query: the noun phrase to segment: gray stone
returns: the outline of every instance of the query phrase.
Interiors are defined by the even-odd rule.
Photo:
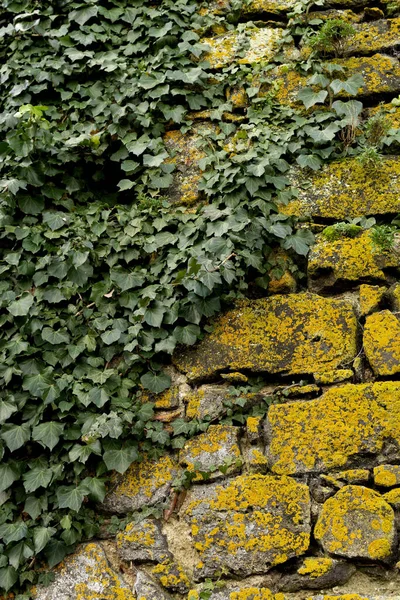
[[[191,527],[191,534],[200,559],[194,574],[196,580],[217,576],[220,571],[233,573],[242,576],[266,573],[271,566],[277,565],[306,552],[310,543],[310,500],[308,487],[288,477],[279,477],[267,475],[242,475],[221,484],[213,484],[194,487],[189,493],[181,510],[181,514]]]
[[[146,572],[139,570],[137,573],[136,580],[134,586],[135,591],[138,599],[151,600],[171,600],[171,596],[164,591],[158,583],[149,576]]]
[[[131,587],[120,574],[115,572],[110,566],[105,553],[100,544],[91,543],[80,547],[76,553],[66,558],[61,567],[56,568],[55,580],[47,587],[38,587],[34,595],[35,600],[80,600],[85,597],[91,600],[103,600],[107,598],[122,598],[126,600],[135,600],[135,596]],[[156,600],[162,600],[163,596],[159,596]]]
[[[213,479],[220,477],[227,473],[237,472],[241,467],[241,454],[238,442],[240,430],[237,426],[211,425],[206,432],[195,437],[187,441],[179,454],[179,463],[188,470],[208,473],[210,478]],[[199,472],[195,480],[201,481],[202,477]],[[218,468],[223,467],[223,472]]]
[[[285,592],[293,592],[307,589],[312,590],[318,590],[343,584],[347,582],[356,570],[355,566],[350,563],[345,562],[326,557],[310,557],[302,560],[295,573],[285,574],[279,582],[279,590]]]
[[[168,549],[168,544],[165,535],[162,534],[160,522],[154,519],[144,519],[138,523],[132,522],[127,525],[124,531],[117,534],[117,547],[119,556],[124,560],[138,562],[161,562],[172,556]]]

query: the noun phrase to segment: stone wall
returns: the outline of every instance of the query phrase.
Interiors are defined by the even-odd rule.
[[[273,600],[296,599],[323,600],[400,599],[399,553],[400,499],[400,326],[399,239],[390,251],[378,249],[369,230],[347,237],[328,235],[325,226],[353,216],[390,216],[400,211],[400,157],[387,155],[376,172],[368,173],[352,158],[328,164],[313,176],[294,170],[290,177],[300,190],[298,198],[282,209],[289,214],[312,217],[317,240],[308,258],[307,285],[300,288],[289,271],[271,283],[268,297],[237,302],[236,306],[215,320],[210,334],[194,348],[176,353],[170,369],[174,386],[156,399],[157,419],[167,424],[177,418],[211,420],[210,428],[187,441],[177,453],[134,464],[124,476],[117,477],[99,513],[119,516],[161,504],[165,507],[164,518],[153,516],[129,522],[114,540],[104,529],[104,539],[85,545],[63,563],[49,588],[36,590],[36,600]],[[317,15],[324,19],[339,16],[354,24],[357,31],[341,63],[365,78],[358,97],[369,98],[371,112],[380,99],[400,94],[400,65],[395,48],[400,44],[400,22],[393,2],[370,8],[364,0],[335,0]],[[250,45],[241,62],[266,64],[273,56],[292,0],[254,0],[241,15],[248,25],[210,37],[210,61],[217,71],[232,60],[243,36],[250,36]],[[172,200],[191,205],[199,199],[200,159],[204,156],[197,143],[198,136],[215,126],[200,112],[193,130],[185,136],[178,132],[167,133],[166,142],[176,153],[177,172],[170,194]],[[290,65],[275,69],[279,102],[294,105],[303,80]],[[240,115],[245,115],[246,98],[239,90],[227,90]],[[264,383],[256,389],[231,394],[257,375]],[[395,127],[400,123],[400,110],[388,104],[384,106]],[[288,62],[304,55],[307,49],[285,48]],[[228,0],[219,0],[209,8],[223,14],[230,9]],[[228,419],[234,409],[243,411],[243,423]],[[188,490],[173,487],[178,480],[192,482]]]

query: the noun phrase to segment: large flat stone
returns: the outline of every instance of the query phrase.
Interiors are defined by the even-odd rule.
[[[279,589],[285,592],[293,592],[307,589],[318,590],[331,587],[345,583],[355,572],[355,566],[344,561],[335,559],[328,557],[307,557],[302,559],[295,573],[285,573],[279,583]]]
[[[346,486],[340,490],[324,504],[314,530],[315,538],[319,541],[326,552],[349,558],[361,558],[373,560],[389,560],[392,556],[395,544],[397,540],[394,511],[390,505],[375,491],[361,486]]]
[[[153,519],[145,519],[137,523],[133,522],[128,524],[124,530],[117,535],[117,550],[120,557],[124,560],[138,562],[161,562],[171,557],[168,547],[167,539],[163,534],[161,528],[161,523]]]
[[[266,420],[267,452],[270,466],[273,472],[283,474],[317,473],[352,465],[357,458],[363,456],[363,467],[376,464],[378,459],[371,456],[382,454],[385,442],[391,442],[391,459],[400,457],[400,382],[378,382],[369,384],[348,384],[329,389],[324,395],[315,400],[292,402],[285,404],[271,406]],[[383,457],[380,462],[385,462]]]
[[[220,485],[216,484],[197,486],[190,491],[181,512],[182,516],[190,525],[195,548],[198,552],[200,561],[195,570],[196,579],[215,576],[221,569],[243,576],[259,573],[265,573],[271,566],[283,563],[293,557],[301,555],[308,549],[310,541],[310,501],[308,487],[290,478],[261,475],[242,475]]]
[[[197,380],[214,376],[222,371],[248,370],[255,372],[301,374],[334,370],[344,363],[350,363],[356,354],[356,319],[350,304],[342,300],[324,298],[311,293],[301,293],[250,301],[238,302],[236,307],[215,320],[213,331],[202,341],[191,349],[177,352],[173,359],[178,369],[186,373],[190,380]]]
[[[400,157],[394,156],[387,156],[379,164],[379,175],[374,170],[368,171],[354,158],[329,163],[323,166],[321,170],[311,175],[299,170],[292,172],[292,184],[300,189],[298,198],[292,201],[286,206],[281,206],[282,212],[293,215],[319,217],[340,220],[350,217],[396,213],[400,211]]]
[[[344,284],[353,284],[363,282],[386,282],[385,269],[397,267],[399,262],[398,256],[393,252],[383,252],[374,244],[371,229],[352,238],[344,237],[331,241],[322,234],[317,237],[316,244],[312,247],[308,257],[308,275],[309,289],[318,292],[328,290]]]
[[[367,317],[364,329],[364,333],[363,342],[366,356],[375,374],[379,376],[386,376],[396,374],[400,372],[400,322],[396,315],[392,314],[388,309],[374,314]]]
[[[391,19],[380,19],[376,21],[353,25],[356,32],[354,35],[350,36],[345,49],[345,54],[349,55],[362,54],[370,54],[373,52],[381,52],[400,45],[400,18],[395,18]]]

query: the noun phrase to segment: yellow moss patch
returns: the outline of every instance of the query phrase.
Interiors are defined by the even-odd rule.
[[[290,272],[291,271],[286,270],[281,276],[280,278],[271,276],[270,280],[268,284],[268,292],[271,294],[290,293],[295,291],[297,286],[296,280]]]
[[[342,382],[353,378],[354,374],[351,369],[337,369],[339,370],[328,371],[324,373],[314,373],[314,378],[317,384],[326,385]]]
[[[136,495],[142,493],[150,499],[153,494],[155,488],[163,487],[163,485],[172,481],[177,465],[170,456],[166,455],[157,460],[149,460],[145,458],[142,462],[133,464],[124,475],[122,481],[116,486],[115,493],[118,496],[126,496],[131,497]]]
[[[366,355],[369,362],[373,370],[376,375],[391,375],[400,372],[400,321],[391,313],[387,310],[368,316],[365,324],[363,342]]]
[[[386,288],[381,286],[361,285],[360,288],[360,303],[361,315],[365,316],[378,309],[380,303],[386,291]]]
[[[389,297],[392,309],[393,310],[397,312],[400,312],[400,283],[395,283],[389,290],[388,297]]]
[[[379,382],[371,384],[345,384],[328,390],[319,398],[315,400],[291,402],[284,404],[271,406],[267,418],[269,429],[270,443],[268,452],[271,468],[274,472],[284,474],[312,472],[323,472],[333,468],[344,467],[351,457],[361,452],[379,453],[382,449],[384,440],[392,438],[400,444],[400,431],[398,425],[400,417],[400,382]]]
[[[155,544],[155,538],[158,532],[156,526],[149,521],[144,524],[141,529],[137,527],[135,523],[129,523],[123,532],[118,533],[116,540],[117,542],[117,547],[121,547],[124,543],[129,542],[140,544],[146,547],[152,548]]]
[[[384,560],[390,556],[395,537],[395,526],[393,509],[382,498],[378,493],[368,488],[359,486],[346,486],[340,490],[324,504],[314,530],[315,538],[322,543],[324,550],[336,554],[348,557],[357,557]]]
[[[396,488],[382,495],[383,499],[395,508],[398,509],[400,508],[400,488]]]
[[[291,177],[293,185],[299,186],[299,197],[279,209],[286,214],[301,216],[311,215],[315,217],[333,218],[338,220],[350,217],[395,213],[400,211],[400,159],[396,157],[386,157],[379,165],[379,177],[374,171],[370,171],[364,167],[354,158],[329,163],[323,166],[321,170],[310,176],[305,176],[304,171],[293,171]],[[301,183],[304,179],[311,186],[306,189],[301,189]]]
[[[381,465],[374,468],[374,481],[376,485],[384,487],[392,487],[396,485],[400,485],[400,465]]]
[[[229,596],[229,600],[284,600],[284,595],[280,593],[274,595],[268,588],[262,588],[251,587],[247,588],[244,588],[238,591],[231,592]]]
[[[308,293],[301,293],[250,301],[237,302],[236,308],[217,318],[214,322],[214,329],[206,338],[193,348],[176,353],[173,359],[179,370],[185,372],[191,380],[206,377],[223,370],[247,369],[254,372],[267,372],[274,373],[285,372],[289,374],[332,371],[345,362],[350,362],[356,354],[356,319],[351,305],[344,301],[322,297]]]
[[[348,483],[357,483],[366,482],[369,480],[370,474],[367,469],[351,469],[349,470],[343,471],[336,474],[336,477],[345,481]]]
[[[312,579],[320,577],[326,574],[332,569],[333,561],[331,558],[317,557],[310,557],[304,559],[302,566],[297,570],[298,574],[303,575],[309,575]]]
[[[345,53],[352,54],[360,53],[358,54],[377,52],[388,49],[398,44],[400,39],[400,18],[381,20],[359,24],[355,26],[356,33],[350,37]]]
[[[259,432],[260,424],[262,420],[262,417],[258,416],[254,417],[251,417],[251,416],[247,418],[246,423],[247,430],[251,433],[257,434]]]
[[[160,584],[167,589],[173,589],[182,587],[184,588],[190,586],[190,581],[180,565],[170,561],[165,561],[155,566],[152,570],[152,572],[157,578]]]

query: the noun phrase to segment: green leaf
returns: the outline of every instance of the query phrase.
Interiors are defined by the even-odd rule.
[[[153,372],[149,372],[141,376],[140,381],[144,388],[156,394],[161,392],[170,387],[171,383],[171,377],[162,371],[157,373]]]
[[[77,22],[81,27],[89,20],[97,15],[98,11],[98,7],[93,5],[79,10],[75,10],[70,13],[69,16],[70,19]]]
[[[200,329],[198,325],[190,324],[182,328],[181,326],[175,328],[174,333],[175,338],[179,343],[187,345],[191,345],[195,344],[200,334]]]
[[[110,272],[110,277],[112,282],[116,284],[121,290],[121,291],[125,291],[133,288],[142,286],[145,280],[144,273],[139,273],[131,272],[120,269],[112,269]]]
[[[42,423],[34,427],[32,433],[32,439],[36,441],[41,442],[43,445],[51,450],[56,446],[64,429],[64,424],[50,421]]]
[[[114,470],[122,474],[128,469],[133,462],[137,460],[138,456],[137,451],[133,448],[127,448],[125,449],[121,449],[109,450],[104,453],[103,458],[104,462],[109,470]]]
[[[47,488],[53,476],[53,471],[49,468],[36,467],[30,470],[23,475],[23,484],[26,492],[28,493],[36,491],[39,487]]]
[[[309,168],[313,170],[317,170],[321,167],[322,163],[321,159],[317,156],[312,154],[308,155],[301,154],[303,155],[299,155],[296,159],[296,162],[303,168]]]
[[[127,179],[123,179],[118,183],[118,187],[120,191],[123,191],[131,189],[135,184],[135,182]]]
[[[11,589],[18,579],[18,574],[14,567],[10,566],[0,569],[0,588],[7,592]]]
[[[0,527],[0,539],[4,541],[7,545],[11,542],[17,542],[27,537],[28,529],[26,524],[22,520],[18,520],[17,522],[4,524]]]
[[[53,345],[66,344],[70,343],[70,337],[67,332],[63,331],[55,331],[49,327],[45,327],[41,333],[43,340],[48,342]]]
[[[24,512],[25,512],[30,515],[33,520],[36,520],[38,516],[42,513],[43,508],[41,499],[34,496],[28,496],[28,497],[25,502],[24,507]]]
[[[38,198],[33,196],[23,196],[18,202],[20,210],[26,214],[33,215],[40,214],[44,208],[44,202],[42,198]]]
[[[112,329],[103,333],[101,336],[102,341],[107,345],[110,345],[116,342],[120,339],[121,335],[121,331],[120,331],[116,329]]]
[[[8,418],[18,410],[16,406],[11,402],[4,400],[5,401],[0,401],[0,423],[3,423],[8,420]]]
[[[26,316],[29,312],[30,309],[34,302],[34,299],[31,293],[25,293],[20,299],[13,301],[7,309],[13,316]]]
[[[46,555],[49,568],[52,568],[61,562],[65,558],[68,549],[65,543],[64,543],[59,540],[52,540],[47,545],[45,551],[45,555]]]
[[[324,103],[328,95],[327,91],[323,90],[316,92],[311,88],[304,88],[298,92],[298,99],[302,101],[306,109],[308,109],[318,103]]]
[[[107,492],[106,486],[103,480],[93,477],[91,478],[86,478],[82,484],[86,487],[87,493],[91,499],[97,502],[103,502]]]
[[[144,154],[143,157],[143,163],[145,166],[152,167],[157,167],[161,165],[164,161],[169,156],[167,152],[163,152],[155,156],[153,156],[148,154]]]
[[[7,464],[0,465],[0,492],[2,492],[9,488],[15,481],[19,479],[19,475],[15,468]]]
[[[50,540],[52,536],[54,536],[57,530],[51,527],[36,527],[33,531],[33,536],[35,552],[38,553],[42,551],[46,546]]]
[[[58,489],[56,494],[59,508],[68,508],[72,510],[79,511],[84,499],[85,495],[85,491],[80,487],[71,487],[63,486]]]
[[[67,225],[69,221],[68,215],[64,213],[53,211],[55,212],[47,212],[43,213],[43,222],[49,226],[52,231],[55,231]]]
[[[146,309],[144,316],[144,321],[150,325],[157,328],[161,326],[164,317],[165,309],[161,302],[155,302],[152,307]]]
[[[1,434],[1,437],[4,441],[11,452],[12,452],[23,446],[30,438],[31,430],[29,424],[24,424],[20,425],[13,425],[5,426]]]

